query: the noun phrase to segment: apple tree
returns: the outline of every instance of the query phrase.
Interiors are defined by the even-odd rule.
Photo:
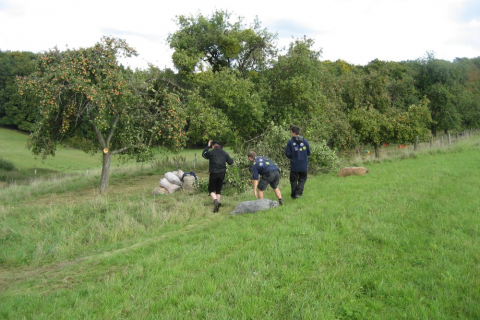
[[[21,94],[36,96],[39,102],[40,119],[29,139],[29,147],[33,153],[43,157],[54,156],[58,145],[69,137],[80,136],[90,141],[84,150],[94,153],[99,151],[103,153],[102,171],[99,189],[101,193],[107,192],[111,159],[113,155],[120,154],[140,160],[145,159],[150,155],[150,147],[156,144],[163,144],[172,149],[181,147],[185,140],[178,139],[182,134],[185,119],[175,110],[181,107],[178,98],[170,95],[167,100],[147,103],[146,95],[138,94],[146,89],[140,86],[142,82],[134,79],[132,70],[123,67],[117,59],[121,57],[130,57],[137,54],[123,39],[104,37],[92,47],[60,51],[56,48],[40,55],[36,71],[28,77],[19,77],[17,80]]]

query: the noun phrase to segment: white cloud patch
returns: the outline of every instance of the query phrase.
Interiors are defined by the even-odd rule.
[[[354,64],[365,64],[377,58],[389,61],[412,60],[422,57],[428,51],[434,51],[438,58],[450,60],[456,57],[480,57],[479,23],[480,19],[480,1],[473,0],[328,0],[284,2],[280,1],[273,6],[271,2],[247,0],[231,2],[215,0],[187,0],[168,2],[149,0],[67,0],[0,0],[0,50],[41,52],[57,46],[61,50],[67,45],[71,48],[92,46],[105,35],[113,35],[124,39],[140,53],[139,57],[131,60],[131,67],[146,67],[149,62],[162,67],[172,67],[171,56],[172,52],[166,41],[168,34],[176,31],[175,17],[179,15],[210,15],[216,10],[226,10],[232,13],[232,19],[242,15],[248,26],[257,17],[268,30],[279,35],[278,47],[286,47],[295,38],[306,36],[315,40],[316,49],[323,49],[323,59],[332,61],[342,59]]]

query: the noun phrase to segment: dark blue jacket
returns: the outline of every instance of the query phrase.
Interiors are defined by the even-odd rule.
[[[308,169],[308,157],[310,156],[311,152],[308,141],[301,136],[296,136],[289,140],[286,147],[285,152],[286,157],[290,159],[290,170],[293,172],[306,172]]]
[[[259,175],[262,175],[269,171],[277,170],[279,169],[272,161],[265,157],[257,156],[254,160],[252,167],[252,178],[253,180],[257,180],[259,179]]]

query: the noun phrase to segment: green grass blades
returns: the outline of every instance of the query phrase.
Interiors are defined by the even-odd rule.
[[[290,200],[288,179],[282,179],[280,186],[285,198],[285,206],[257,213],[234,216],[228,214],[239,202],[253,199],[252,192],[223,197],[220,213],[212,214],[213,204],[207,194],[179,192],[172,195],[151,196],[150,191],[158,182],[161,172],[144,170],[114,177],[108,195],[99,197],[90,186],[69,188],[70,181],[62,181],[63,191],[51,187],[46,194],[28,190],[36,186],[23,186],[22,197],[0,195],[0,319],[398,319],[480,319],[480,261],[479,166],[480,145],[474,142],[441,151],[430,150],[404,159],[366,163],[371,172],[363,176],[338,177],[334,174],[309,176],[303,198]],[[274,199],[273,191],[268,190],[265,197]],[[49,188],[47,180],[42,188]]]

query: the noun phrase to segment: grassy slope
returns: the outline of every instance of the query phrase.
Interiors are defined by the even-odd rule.
[[[97,169],[101,168],[102,157],[100,153],[91,155],[79,150],[71,149],[67,149],[59,146],[55,156],[44,159],[36,158],[27,147],[28,134],[15,130],[8,129],[0,127],[0,157],[13,162],[14,164],[22,170],[46,169],[64,173],[70,173],[80,170]],[[179,154],[186,159],[189,163],[193,163],[194,157],[198,161],[202,163],[201,150],[185,150]],[[112,161],[112,167],[121,163],[114,157]],[[170,155],[170,159],[175,157],[175,155]],[[156,156],[160,157],[159,152]]]
[[[66,150],[60,146],[55,157],[50,157],[42,161],[42,159],[35,159],[35,156],[27,148],[27,141],[28,135],[15,130],[0,128],[0,143],[1,157],[13,162],[18,167],[22,170],[28,170],[36,168],[48,168],[46,169],[62,172],[71,172],[76,170],[89,169],[97,167],[101,167],[101,156],[98,155],[90,156],[79,150]]]
[[[148,192],[158,181],[158,174],[142,171],[134,178],[127,176],[114,179],[108,197],[99,197],[90,190],[63,191],[38,196],[33,190],[24,200],[6,196],[0,208],[0,318],[65,319],[179,319],[187,318],[232,319],[435,319],[480,318],[480,254],[479,187],[480,169],[478,162],[480,146],[474,145],[420,155],[411,159],[369,165],[370,174],[360,177],[337,178],[333,175],[310,177],[304,198],[295,202],[289,199],[284,207],[252,215],[231,216],[227,214],[238,202],[251,199],[251,194],[225,198],[220,214],[213,215],[207,196],[179,193],[166,197],[151,197]],[[280,186],[288,194],[287,180]]]

